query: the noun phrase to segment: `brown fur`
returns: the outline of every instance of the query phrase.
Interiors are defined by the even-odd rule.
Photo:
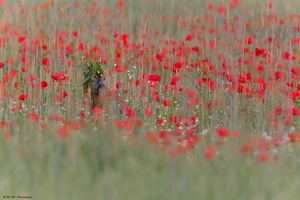
[[[90,84],[91,92],[91,97],[92,103],[91,110],[92,110],[98,107],[99,108],[103,109],[104,106],[106,102],[106,89],[103,89],[97,90],[96,83],[96,78],[94,77],[91,82]],[[104,80],[104,84],[106,85],[106,83]]]

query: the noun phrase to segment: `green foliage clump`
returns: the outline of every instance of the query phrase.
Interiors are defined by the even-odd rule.
[[[85,59],[82,64],[81,67],[83,67],[83,72],[84,78],[83,85],[84,91],[87,89],[93,77],[97,77],[98,76],[102,77],[104,75],[104,71],[103,66],[102,67],[100,61],[97,61],[90,57],[86,59]]]

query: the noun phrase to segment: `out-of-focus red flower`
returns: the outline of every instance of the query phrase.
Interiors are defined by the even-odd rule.
[[[115,72],[117,73],[121,73],[126,71],[127,70],[127,66],[126,65],[118,66],[119,65],[115,66]]]
[[[283,125],[286,126],[290,125],[292,122],[292,120],[290,118],[286,117],[283,122]]]
[[[129,90],[131,89],[126,88],[124,89],[123,90],[123,91],[125,94],[131,91]]]
[[[68,96],[68,92],[67,91],[63,91],[63,98],[67,97]]]
[[[184,64],[183,62],[179,61],[178,61],[174,63],[174,67],[177,68],[182,68]]]
[[[79,124],[76,122],[75,121],[72,125],[72,128],[76,130],[79,129]]]
[[[209,80],[211,81],[207,81],[209,82],[207,83],[210,89],[210,90],[214,90],[217,85],[216,82],[212,81],[214,80]]]
[[[117,83],[116,81],[116,88],[120,88],[122,84],[119,80]]]
[[[291,81],[287,81],[286,84],[288,87],[293,87],[294,83]]]
[[[171,123],[176,123],[177,121],[177,116],[175,115],[171,117],[170,116],[169,121]]]
[[[26,41],[26,37],[24,36],[20,36],[18,40],[19,43],[22,43],[25,39]]]
[[[192,34],[190,34],[186,36],[186,40],[188,41],[192,41],[190,40],[194,39],[194,35]]]
[[[194,46],[193,48],[192,46],[192,51],[196,52],[200,52],[200,50],[198,46]]]
[[[282,58],[285,60],[295,60],[296,59],[295,56],[292,55],[288,52],[286,51],[282,54]]]
[[[126,117],[127,116],[131,118],[135,118],[136,114],[134,110],[127,107],[125,110]]]
[[[96,108],[92,110],[92,113],[97,115],[100,116],[103,112],[104,111],[100,108]]]
[[[150,131],[146,133],[146,140],[152,144],[157,144],[158,142],[157,136],[156,136],[154,132]]]
[[[45,57],[45,58],[42,59],[42,64],[45,65],[49,65],[50,64],[49,59]]]
[[[210,150],[206,150],[205,153],[205,158],[209,160],[213,158],[215,156],[215,152]]]
[[[69,78],[68,77],[68,76],[65,75],[66,71],[61,71],[57,72],[55,74],[51,75],[51,78],[53,79],[53,83],[55,81],[63,81]]]
[[[57,129],[57,133],[60,137],[65,138],[67,138],[69,136],[70,130],[64,127],[61,127]]]
[[[170,100],[165,99],[164,101],[163,99],[163,105],[168,106],[170,106]]]
[[[215,7],[213,5],[209,3],[208,5],[208,9],[211,10]]]
[[[269,150],[269,143],[265,141],[262,141],[258,142],[257,146],[257,150],[262,151],[260,152],[265,152]]]
[[[293,106],[292,109],[293,116],[294,115],[299,115],[299,110]]]
[[[28,113],[26,117],[27,119],[31,119],[35,121],[37,123],[39,121],[39,117],[36,113],[32,112],[30,113]]]
[[[5,131],[5,141],[11,141],[11,133],[9,131]]]
[[[159,125],[163,124],[163,120],[162,119],[158,119],[157,118],[156,123]]]
[[[76,31],[74,31],[70,34],[73,35],[76,39],[78,36],[78,32]]]
[[[171,82],[172,85],[176,85],[177,81],[181,80],[179,79],[181,78],[177,76],[173,76],[175,77],[172,77]]]
[[[207,109],[211,109],[212,108],[212,104],[210,103],[207,104]]]
[[[20,69],[24,72],[30,71],[29,70],[29,68],[27,67],[23,67]]]
[[[187,95],[189,99],[193,99],[196,95],[196,92],[192,90],[189,90]]]
[[[231,134],[230,133],[228,129],[216,129],[216,133],[220,136],[223,137],[227,137]]]
[[[114,36],[115,38],[119,36],[119,33],[116,29],[114,32]]]
[[[119,129],[121,129],[123,125],[122,120],[118,119],[116,119],[115,118],[114,123],[117,127]]]
[[[157,81],[158,83],[161,79],[161,76],[159,75],[152,74],[148,76],[148,79],[152,81]]]
[[[261,162],[265,162],[269,160],[269,156],[270,157],[268,153],[263,153],[258,156],[258,160]]]
[[[247,142],[240,147],[240,152],[242,153],[246,153],[248,151],[253,151],[254,147],[253,149],[253,146],[251,142]]]
[[[241,134],[240,135],[240,131],[237,130],[233,130],[231,133],[231,137],[235,138],[239,138]]]
[[[254,43],[254,39],[250,36],[248,36],[247,40],[247,44],[253,44]]]
[[[284,82],[285,78],[285,74],[284,73],[280,71],[276,71],[274,75],[275,75],[275,79],[276,81],[281,80],[283,80]]]
[[[161,139],[165,138],[167,135],[167,131],[163,130],[160,130],[157,134],[158,138]]]
[[[62,116],[59,114],[51,114],[49,118],[50,120],[61,121],[63,120]]]
[[[6,62],[8,64],[13,64],[14,63],[14,59],[12,58],[8,58]]]
[[[47,87],[48,85],[47,81],[41,81],[41,89],[43,89]]]
[[[145,109],[145,114],[149,116],[153,115],[153,111],[150,109]]]
[[[288,134],[290,141],[291,143],[292,141],[292,143],[297,141],[299,138],[299,134],[294,133],[290,133]]]
[[[68,60],[68,66],[73,67],[74,63],[71,59],[69,62]]]
[[[21,100],[22,101],[27,99],[27,94],[22,94],[19,96],[19,100]]]
[[[125,7],[125,3],[121,0],[118,2],[118,6],[120,9],[124,9]]]
[[[143,123],[140,119],[136,119],[136,125],[137,127],[141,127],[145,125]]]

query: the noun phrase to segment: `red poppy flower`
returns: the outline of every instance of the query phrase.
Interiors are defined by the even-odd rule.
[[[292,109],[293,116],[294,115],[299,115],[299,110],[293,106]]]
[[[163,130],[160,130],[157,134],[158,138],[161,139],[165,138],[167,135],[167,131]]]
[[[26,100],[28,95],[26,94],[22,94],[19,96],[19,100],[24,101],[22,100]]]
[[[177,81],[181,80],[179,79],[181,78],[177,76],[173,76],[175,77],[172,77],[171,82],[172,85],[176,85]]]
[[[186,40],[188,41],[192,41],[190,40],[194,39],[194,35],[192,34],[190,34],[186,36]]]
[[[248,36],[247,40],[247,44],[253,44],[254,43],[254,39],[250,36]]]
[[[150,131],[146,133],[146,140],[152,144],[157,144],[158,142],[158,140],[154,132]]]
[[[208,5],[208,9],[211,10],[215,7],[213,5],[209,3]]]
[[[67,97],[68,96],[68,92],[67,91],[63,91],[63,98]]]
[[[163,120],[162,119],[158,119],[157,118],[156,123],[159,125],[163,124]]]
[[[216,132],[219,136],[224,137],[228,137],[230,134],[228,129],[216,129]]]
[[[74,122],[72,125],[73,129],[77,130],[79,127],[78,123]]]
[[[73,67],[74,63],[71,59],[69,62],[68,60],[68,66]]]
[[[289,136],[290,142],[296,142],[299,138],[299,134],[293,133],[289,133],[288,136]]]
[[[126,71],[127,67],[126,65],[118,66],[119,65],[115,66],[115,72],[117,73],[121,73]]]
[[[127,107],[125,110],[126,117],[127,116],[131,118],[135,118],[136,114],[134,110]]]
[[[292,55],[288,52],[286,51],[282,54],[282,58],[285,60],[295,60],[296,59],[295,56]]]
[[[8,64],[13,64],[14,63],[14,59],[12,58],[8,58],[6,62]]]
[[[149,116],[153,115],[153,111],[150,109],[145,109],[145,114]]]
[[[258,159],[260,162],[264,162],[268,161],[270,156],[268,155],[270,154],[265,153],[263,153],[259,155]]]
[[[66,128],[62,127],[57,129],[57,133],[60,137],[65,138],[69,136],[70,130]]]
[[[97,115],[100,116],[103,112],[103,110],[99,108],[96,108],[92,110],[92,113]]]
[[[41,89],[43,89],[47,87],[48,85],[49,84],[45,81],[42,81],[41,84]]]
[[[168,106],[170,106],[170,100],[165,99],[164,101],[163,99],[163,105]]]
[[[30,113],[28,113],[26,117],[27,119],[31,119],[35,121],[37,123],[39,121],[39,117],[36,113],[32,112]]]
[[[207,104],[207,109],[211,109],[212,108],[212,104],[210,103]]]
[[[30,71],[29,70],[29,68],[27,67],[23,67],[20,69],[24,72]]]
[[[196,92],[191,90],[187,92],[189,93],[187,95],[189,99],[193,99],[196,95]]]
[[[148,80],[153,81],[157,81],[158,83],[161,79],[161,76],[159,75],[152,74],[148,76]]]
[[[43,58],[42,60],[42,64],[45,65],[49,65],[50,63],[48,58]]]
[[[59,114],[51,114],[49,118],[50,120],[61,121],[63,120],[62,116]]]
[[[274,75],[275,75],[275,79],[276,81],[281,80],[285,80],[285,74],[284,73],[280,71],[276,71]]]

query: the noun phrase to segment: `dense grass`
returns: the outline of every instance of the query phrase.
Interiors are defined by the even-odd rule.
[[[19,141],[8,143],[2,139],[0,160],[2,164],[1,173],[1,195],[30,195],[34,199],[200,199],[295,199],[299,194],[299,180],[296,174],[298,167],[297,161],[294,156],[287,156],[276,162],[272,160],[268,163],[253,163],[237,154],[235,158],[227,154],[220,155],[215,159],[208,161],[204,159],[200,150],[179,156],[175,159],[171,158],[167,154],[159,152],[156,147],[143,142],[137,144],[124,142],[117,133],[99,132],[89,128],[79,132],[75,132],[65,141],[58,138],[50,130],[38,134],[34,133],[27,136],[20,136]],[[234,141],[227,146],[235,147]],[[31,136],[25,143],[25,138]],[[229,150],[221,149],[225,152]]]
[[[30,196],[34,199],[171,199],[297,199],[300,195],[300,182],[297,176],[299,165],[299,113],[298,96],[292,97],[298,90],[299,40],[299,21],[297,13],[300,4],[295,0],[287,1],[272,1],[272,6],[266,6],[268,1],[238,1],[236,8],[231,10],[227,1],[210,1],[214,8],[209,10],[207,1],[144,1],[124,0],[125,8],[121,9],[117,1],[77,1],[20,1],[12,2],[8,1],[0,7],[0,61],[4,66],[0,70],[0,164],[0,195]],[[89,91],[83,91],[81,60],[90,56],[102,61],[107,77],[108,105],[98,113],[90,113]],[[244,82],[240,81],[248,72],[252,76]],[[217,8],[224,4],[224,12],[218,13]],[[284,75],[278,78],[274,73],[280,70]],[[290,53],[296,58],[284,57],[283,53]],[[159,80],[152,80],[148,75],[157,75]],[[47,87],[41,88],[41,81],[47,82]],[[125,64],[128,68],[123,72],[119,71]],[[172,68],[178,62],[182,62],[182,66]],[[191,40],[186,39],[191,33],[195,38]],[[199,47],[199,51],[190,50],[195,46]],[[274,42],[266,42],[270,37],[274,38]],[[163,51],[165,56],[160,60],[159,56]],[[253,38],[254,42],[248,42],[248,37]],[[238,91],[237,86],[242,86],[242,91]],[[248,47],[249,52],[242,53]],[[258,69],[259,63],[264,67]],[[163,124],[157,123],[158,118]]]

